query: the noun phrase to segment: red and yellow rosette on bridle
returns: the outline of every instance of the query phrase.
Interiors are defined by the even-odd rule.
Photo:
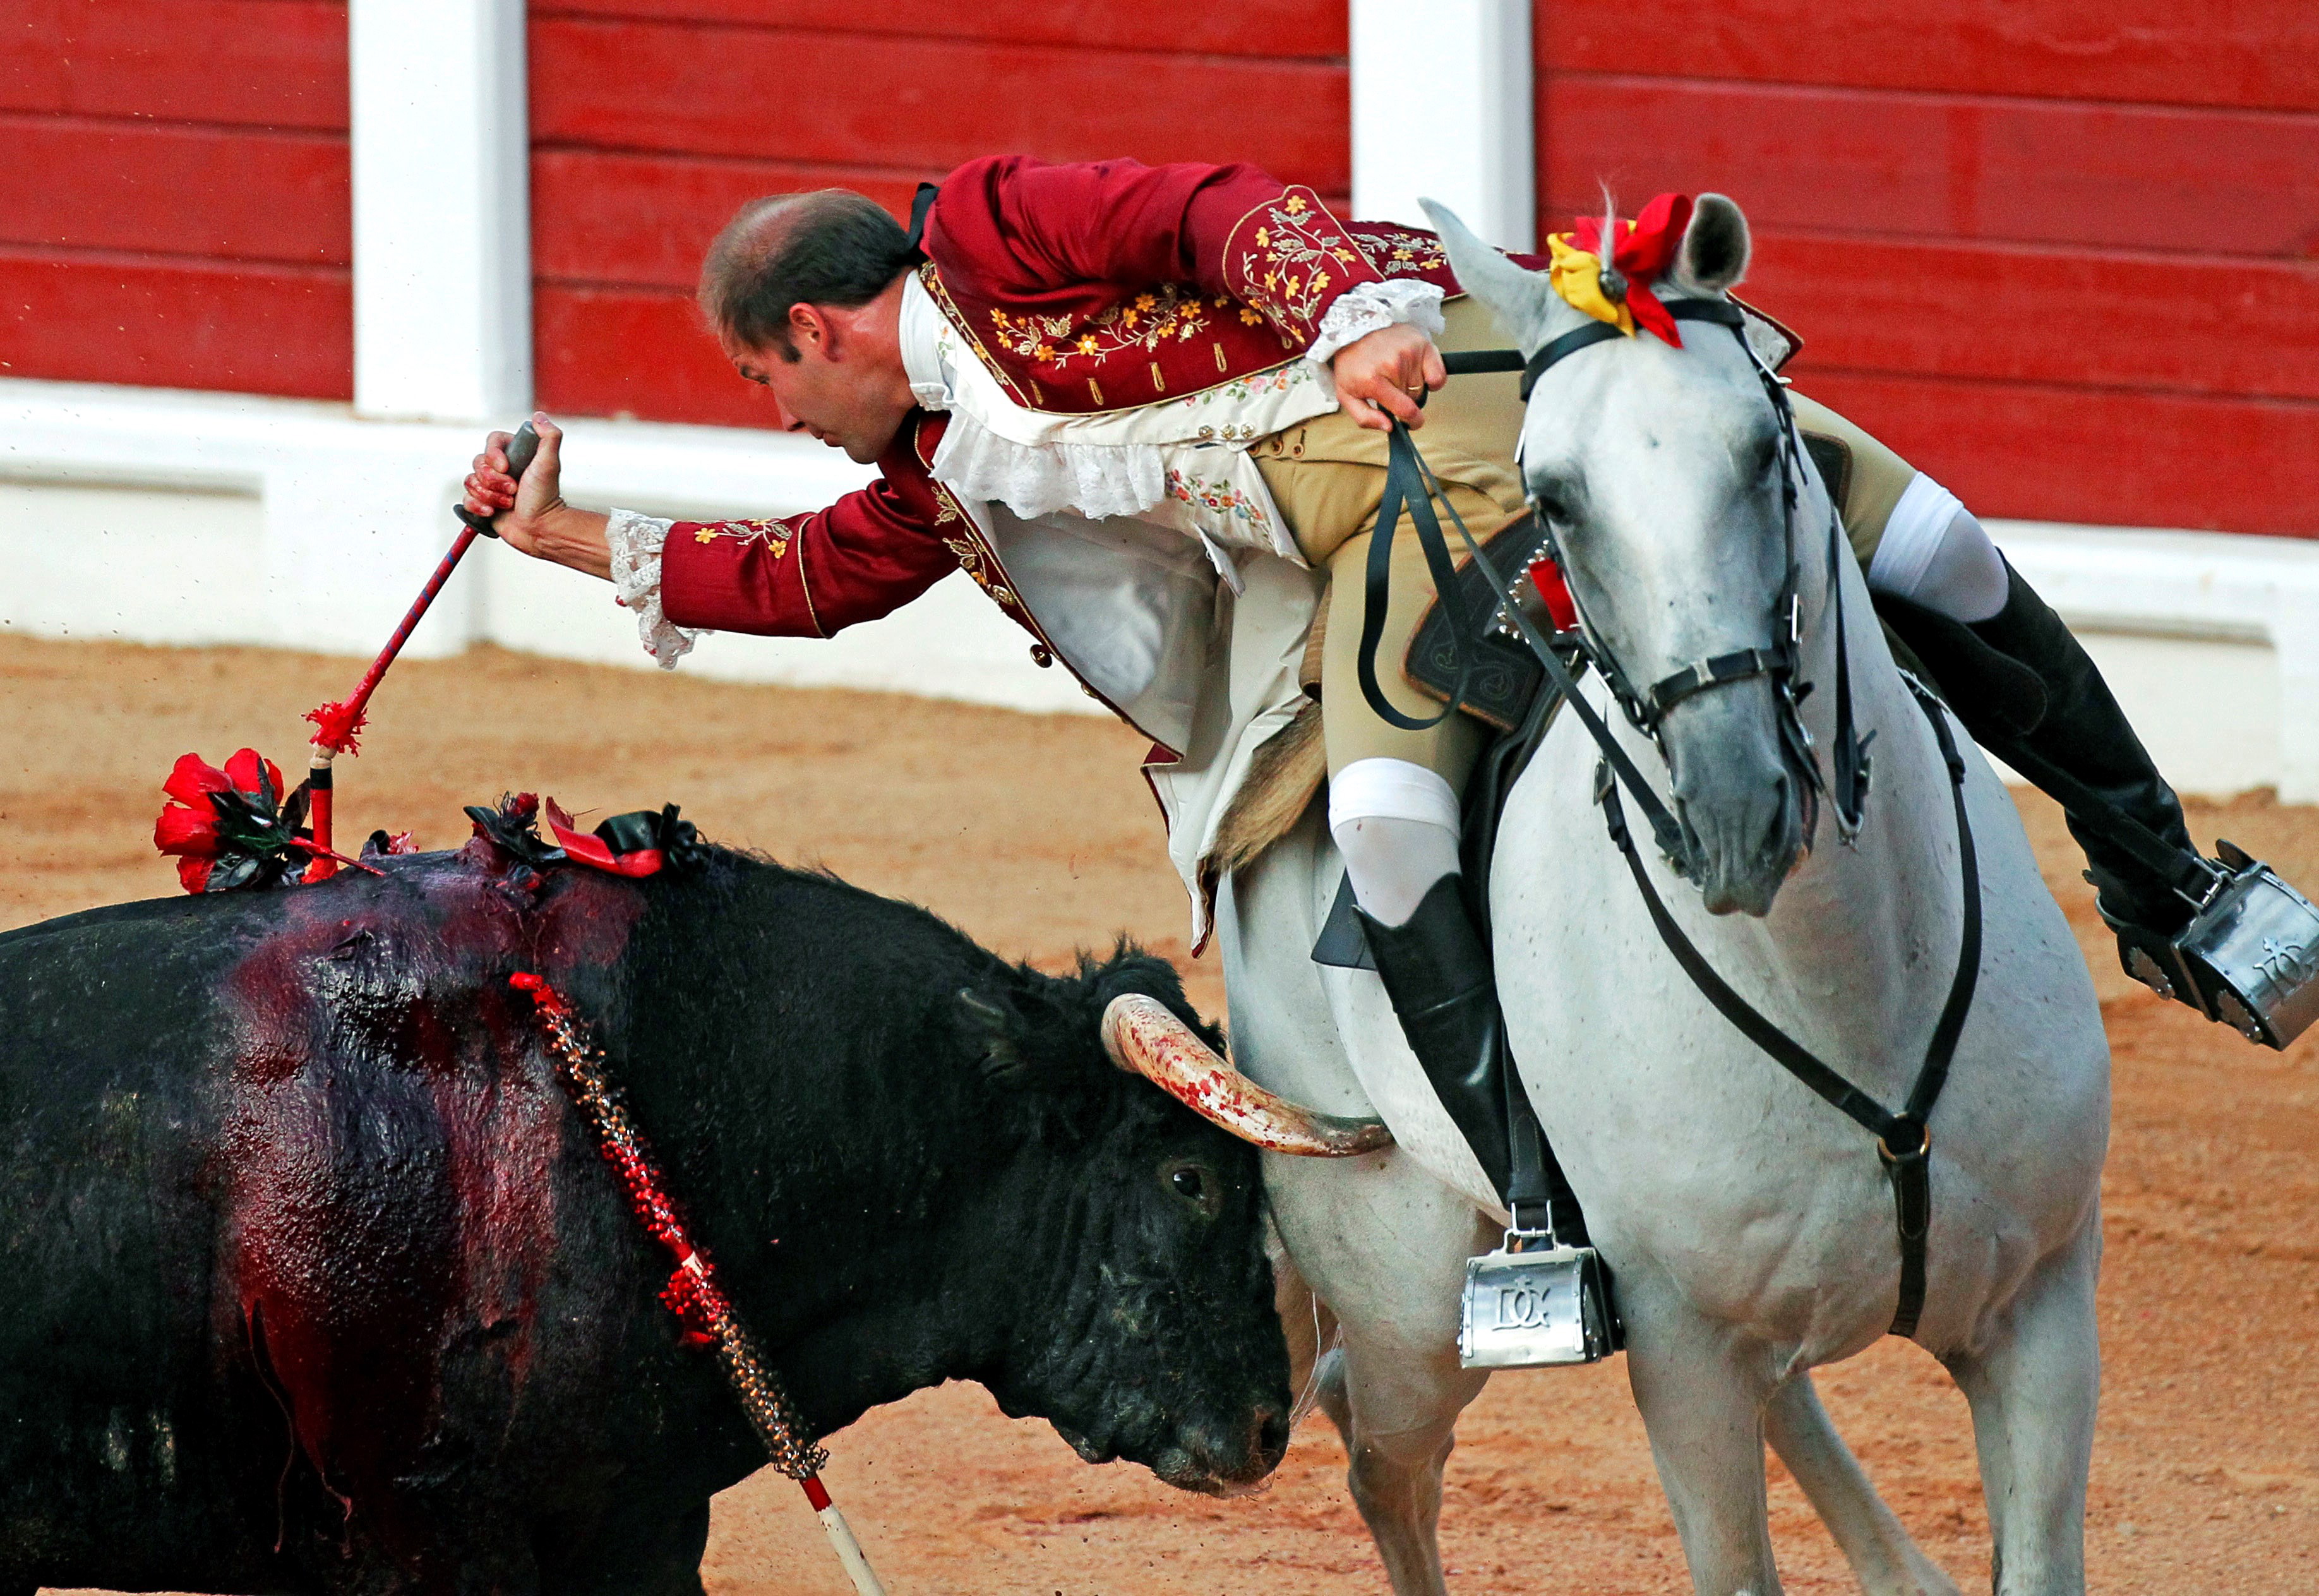
[[[1614,210],[1603,217],[1577,217],[1571,231],[1549,237],[1550,282],[1557,293],[1575,308],[1631,336],[1638,327],[1651,331],[1672,347],[1682,347],[1680,329],[1650,286],[1673,265],[1692,217],[1692,201],[1686,194],[1663,194],[1653,198],[1633,220],[1618,219]],[[1605,229],[1611,233],[1610,248],[1604,248]]]

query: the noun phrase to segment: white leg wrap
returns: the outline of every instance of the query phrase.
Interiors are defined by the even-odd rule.
[[[1421,766],[1398,759],[1373,758],[1353,762],[1331,780],[1329,826],[1344,860],[1358,906],[1379,924],[1396,926],[1406,922],[1428,890],[1444,876],[1459,873],[1460,810],[1455,792],[1441,776]]]
[[[1963,623],[1988,619],[2003,608],[2010,587],[2003,560],[1983,527],[1957,498],[1921,472],[1912,479],[1893,509],[1866,577],[1872,589],[1911,600]]]

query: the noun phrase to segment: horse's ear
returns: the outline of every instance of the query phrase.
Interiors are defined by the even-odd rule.
[[[1520,266],[1471,232],[1451,211],[1428,198],[1419,202],[1437,228],[1458,282],[1465,291],[1488,308],[1527,354],[1547,342],[1550,303],[1555,298],[1546,275]]]
[[[1722,194],[1706,194],[1697,199],[1674,266],[1678,284],[1703,295],[1719,295],[1744,278],[1752,250],[1748,223],[1737,203]]]

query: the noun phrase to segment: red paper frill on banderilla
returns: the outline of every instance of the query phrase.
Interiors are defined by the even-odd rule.
[[[327,702],[308,712],[304,718],[318,728],[312,743],[332,753],[359,753],[357,734],[364,728],[367,712],[356,703],[350,702]]]
[[[157,818],[153,841],[158,852],[177,857],[179,879],[186,892],[196,893],[282,886],[302,868],[313,851],[305,828],[309,794],[303,784],[285,798],[280,769],[247,747],[231,755],[221,771],[190,753],[180,757],[162,788],[169,799]]]

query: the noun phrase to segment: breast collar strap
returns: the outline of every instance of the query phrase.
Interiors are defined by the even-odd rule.
[[[1598,766],[1597,794],[1611,836],[1622,853],[1662,942],[1701,994],[1745,1036],[1811,1090],[1876,1137],[1879,1156],[1893,1185],[1901,1268],[1897,1305],[1888,1333],[1912,1338],[1918,1324],[1926,1293],[1926,1248],[1929,1222],[1929,1117],[1945,1083],[1959,1038],[1977,987],[1982,936],[1982,909],[1977,854],[1964,794],[1965,767],[1939,702],[1915,678],[1903,677],[1928,720],[1950,778],[1959,852],[1962,924],[1957,968],[1905,1106],[1897,1114],[1887,1109],[1768,1020],[1722,980],[1672,916],[1656,890],[1629,832],[1614,780],[1607,766]]]

